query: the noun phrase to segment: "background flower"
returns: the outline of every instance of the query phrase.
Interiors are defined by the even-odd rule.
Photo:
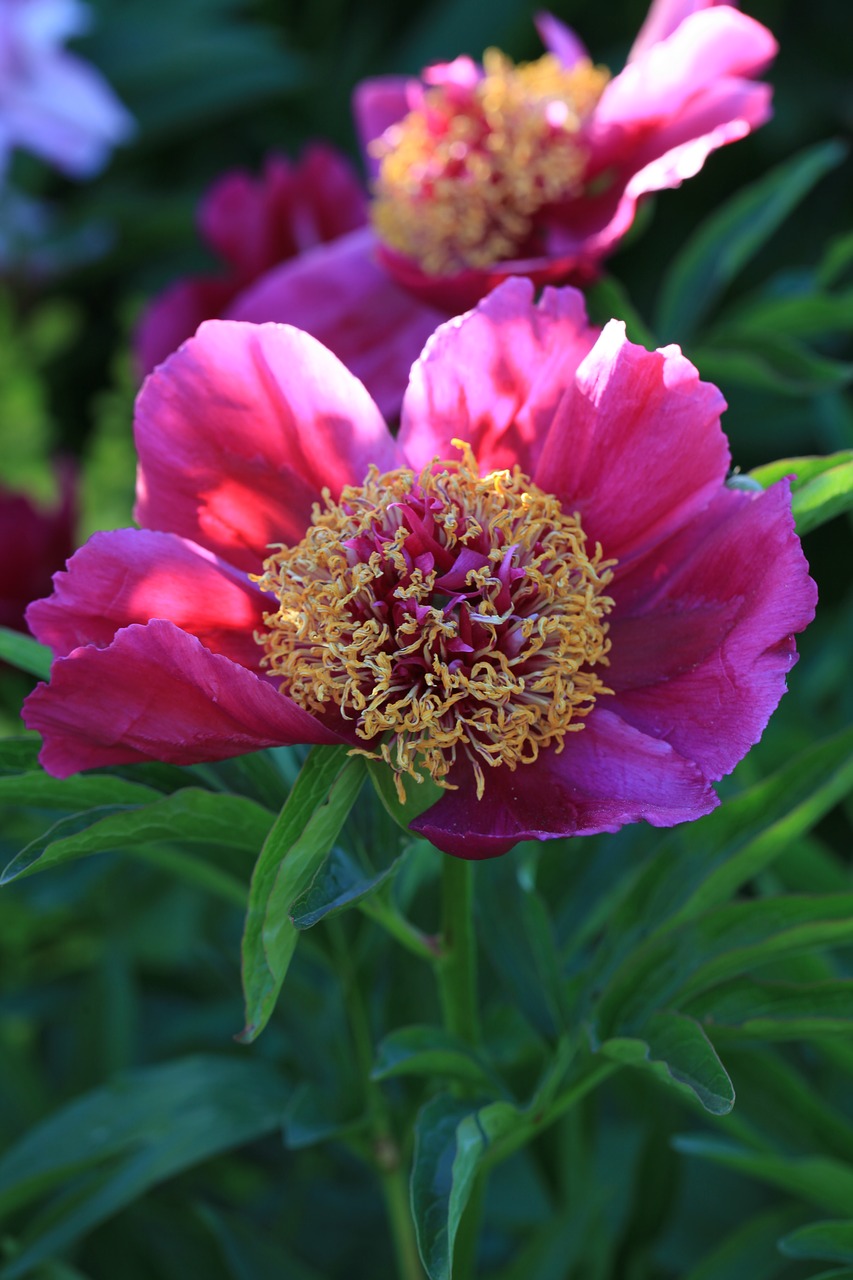
[[[440,848],[463,857],[489,857],[524,839],[612,830],[641,818],[661,827],[705,814],[718,802],[709,783],[727,773],[758,738],[782,693],[796,655],[793,637],[813,616],[815,593],[793,526],[786,483],[756,495],[724,487],[729,455],[719,422],[723,399],[674,347],[651,353],[628,342],[616,321],[599,334],[587,324],[581,297],[575,290],[551,291],[534,307],[530,282],[511,280],[470,313],[438,329],[413,370],[396,442],[364,388],[327,350],[294,328],[210,322],[147,381],[138,401],[136,428],[140,475],[137,517],[144,528],[96,535],[57,579],[53,596],[29,609],[30,627],[56,654],[50,686],[41,685],[26,703],[27,723],[44,734],[43,764],[60,776],[97,765],[151,758],[187,764],[288,742],[349,743],[378,750],[382,744],[358,729],[369,721],[331,696],[299,693],[299,681],[269,674],[256,633],[269,632],[276,605],[255,580],[274,545],[300,547],[301,565],[312,559],[304,539],[323,490],[350,509],[371,470],[412,469],[396,503],[397,558],[384,556],[374,614],[411,638],[401,670],[419,699],[425,672],[466,672],[475,684],[479,661],[496,673],[516,651],[525,618],[545,617],[545,595],[514,541],[493,557],[471,558],[476,539],[450,552],[430,513],[443,508],[439,499],[417,506],[417,476],[436,459],[454,460],[459,438],[469,444],[482,477],[516,466],[531,492],[549,495],[555,524],[575,512],[591,548],[612,563],[609,663],[600,670],[608,689],[583,711],[583,729],[544,742],[535,762],[481,769],[464,741],[447,771],[422,766],[451,788],[413,824]],[[411,675],[411,654],[423,641],[431,609],[449,611],[450,639],[436,668],[425,648],[420,677]],[[498,619],[499,597],[472,588],[471,571],[509,594],[506,616]],[[452,506],[456,526],[476,517],[479,489]],[[366,564],[374,548],[360,535],[345,542],[351,563]],[[475,722],[478,693],[459,704]],[[425,597],[412,584],[436,570]],[[394,639],[381,642],[373,657],[394,650]],[[307,580],[306,604],[323,581]]]
[[[100,74],[84,61],[60,47],[64,41],[85,31],[90,23],[87,8],[75,0],[2,0],[0,7],[0,175],[4,171],[11,151],[17,146],[33,152],[72,177],[89,178],[103,166],[112,147],[130,137],[135,124]]]
[[[366,218],[365,198],[359,182],[346,159],[331,147],[313,143],[295,165],[280,154],[269,154],[258,179],[243,170],[230,171],[217,180],[205,194],[198,209],[198,227],[201,238],[222,261],[226,270],[218,275],[192,277],[175,283],[146,307],[136,332],[135,343],[137,362],[145,375],[195,331],[203,320],[220,316],[234,297],[269,269],[360,227]]]
[[[59,501],[53,509],[46,510],[36,506],[26,494],[0,488],[0,543],[5,549],[0,562],[0,626],[26,631],[24,615],[27,604],[49,592],[52,575],[62,568],[76,546],[75,529],[77,511],[75,471],[67,464],[59,469],[61,490]]]
[[[299,325],[329,346],[373,389],[363,352],[397,334],[386,359],[401,394],[427,325],[469,306],[507,276],[526,275],[539,284],[589,280],[631,227],[640,197],[695,175],[710,152],[743,136],[766,120],[770,112],[770,87],[753,81],[777,52],[769,30],[729,5],[671,4],[653,6],[623,71],[611,80],[591,63],[579,38],[555,18],[544,14],[537,23],[552,56],[518,69],[491,50],[485,68],[464,57],[425,69],[420,80],[389,76],[363,82],[354,93],[355,114],[376,189],[374,234],[363,230],[304,263],[276,269],[235,300],[228,314],[252,321],[280,320]],[[412,297],[390,289],[384,271]]]

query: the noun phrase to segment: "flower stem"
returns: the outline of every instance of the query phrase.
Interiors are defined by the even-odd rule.
[[[372,1162],[379,1176],[396,1260],[398,1280],[424,1280],[409,1201],[408,1180],[399,1145],[393,1133],[389,1114],[381,1088],[370,1079],[373,1062],[373,1047],[368,1017],[352,960],[352,952],[346,941],[340,920],[329,920],[328,925],[330,938],[343,991],[353,1045],[360,1071],[370,1129],[370,1143]]]
[[[443,859],[442,882],[442,948],[437,964],[437,974],[445,1027],[448,1031],[475,1045],[479,1039],[476,987],[476,948],[473,920],[473,865],[468,861],[445,855]]]

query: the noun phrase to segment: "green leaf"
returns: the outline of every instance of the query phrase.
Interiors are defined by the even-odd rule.
[[[816,293],[798,294],[791,296],[763,296],[751,301],[741,301],[716,322],[705,338],[708,343],[722,348],[737,349],[739,341],[755,339],[769,333],[799,339],[837,333],[847,334],[853,324],[853,289],[837,295]]]
[[[61,779],[52,776],[39,769],[28,773],[0,776],[0,801],[68,812],[107,806],[120,806],[144,804],[160,799],[161,793],[151,787],[107,774],[80,774]]]
[[[291,914],[295,928],[302,930],[309,928],[325,917],[334,915],[357,905],[387,883],[397,873],[399,858],[384,870],[368,876],[347,852],[336,845],[322,865],[308,888],[292,905]]]
[[[0,659],[19,669],[28,673],[42,680],[48,680],[52,661],[52,651],[31,637],[4,626],[0,626]]]
[[[34,1218],[21,1239],[22,1251],[0,1271],[0,1280],[15,1280],[144,1194],[151,1187],[208,1158],[278,1129],[281,1123],[285,1099],[281,1078],[262,1060],[199,1056],[136,1071],[71,1103],[32,1130],[0,1158],[0,1207],[5,1212],[62,1187],[43,1216]]]
[[[602,997],[598,1010],[599,1038],[613,1034],[616,1028],[639,1029],[654,1010],[682,1005],[707,988],[769,962],[840,943],[853,942],[853,894],[836,894],[807,897],[790,896],[733,903],[652,939],[624,964]]]
[[[758,982],[742,977],[735,981],[715,987],[690,1001],[689,1012],[712,1028],[714,1034],[732,1032],[739,1036],[756,1037],[763,1041],[796,1039],[839,1034],[849,1036],[853,1030],[853,979],[842,979],[810,984],[796,984],[780,982]]]
[[[410,1026],[391,1032],[378,1044],[375,1064],[370,1077],[376,1081],[403,1075],[422,1075],[433,1076],[443,1080],[455,1080],[478,1086],[484,1093],[494,1092],[496,1084],[495,1077],[477,1054],[461,1039],[440,1028],[428,1026]]]
[[[853,728],[812,746],[764,781],[728,801],[705,818],[662,839],[657,852],[644,869],[628,898],[610,917],[606,936],[586,977],[589,990],[600,989],[607,979],[613,988],[623,981],[626,989],[637,986],[642,979],[643,955],[649,955],[655,939],[731,898],[737,890],[767,868],[853,788]]]
[[[294,903],[303,895],[325,860],[362,786],[365,770],[363,757],[348,755],[348,747],[313,747],[293,788],[262,849],[252,877],[243,943],[243,984],[247,1024],[239,1039],[249,1043],[259,1035],[270,1017],[300,934],[291,917]]]
[[[303,1082],[295,1089],[285,1110],[283,1121],[283,1133],[285,1144],[289,1149],[297,1150],[347,1134],[366,1126],[368,1119],[359,1113],[357,1106],[346,1092],[333,1092],[328,1085],[309,1080]]]
[[[449,1094],[439,1094],[424,1106],[418,1116],[415,1132],[415,1150],[411,1186],[412,1208],[421,1257],[430,1280],[450,1280],[453,1274],[453,1249],[461,1217],[468,1202],[479,1166],[494,1142],[512,1132],[522,1121],[517,1109],[506,1102],[494,1102],[475,1111]]]
[[[603,325],[612,317],[625,322],[627,338],[631,341],[653,351],[659,344],[651,329],[643,320],[633,305],[623,285],[613,277],[604,275],[586,289],[586,300],[591,323]]]
[[[38,755],[40,748],[40,742],[36,736],[21,736],[0,739],[0,777],[10,774],[17,774],[39,770]]]
[[[826,457],[813,457],[784,459],[755,469],[750,473],[764,488],[786,475],[795,475],[792,485],[793,510],[798,532],[802,535],[837,515],[853,509],[853,451],[846,450]]]
[[[735,1092],[730,1079],[701,1026],[694,1019],[680,1014],[665,1012],[653,1016],[643,1029],[642,1038],[616,1038],[605,1041],[600,1047],[600,1053],[614,1061],[649,1069],[663,1083],[692,1093],[706,1110],[715,1115],[729,1114],[734,1104]]]
[[[820,355],[798,340],[770,331],[759,334],[741,333],[715,343],[691,348],[690,355],[703,377],[724,386],[735,384],[752,389],[793,396],[810,396],[846,387],[853,379],[853,364]]]
[[[794,1231],[779,1241],[779,1248],[787,1256],[796,1258],[817,1259],[836,1262],[853,1263],[853,1220],[847,1219],[843,1221],[826,1221],[809,1224]]]
[[[147,804],[127,805],[106,805],[61,819],[17,854],[8,865],[0,878],[0,884],[94,853],[123,850],[160,841],[175,843],[223,846],[254,853],[263,842],[271,825],[271,814],[259,805],[243,797],[186,788]]]
[[[384,808],[399,827],[410,835],[409,824],[440,799],[444,791],[429,778],[423,775],[421,783],[408,776],[401,778],[406,798],[406,802],[401,805],[392,769],[382,760],[366,759],[367,773]]]
[[[673,1141],[676,1149],[682,1153],[712,1160],[743,1174],[801,1197],[829,1213],[847,1213],[853,1201],[853,1168],[833,1158],[818,1156],[789,1156],[776,1152],[755,1152],[736,1143],[716,1137],[689,1134],[676,1136]]]
[[[663,282],[655,330],[669,340],[683,342],[695,333],[701,321],[740,272],[821,178],[845,159],[846,147],[836,140],[814,146],[793,157],[738,193],[701,224],[672,262]]]
[[[824,255],[818,270],[818,283],[825,288],[829,288],[838,282],[853,264],[853,232],[847,232],[831,241]]]
[[[776,1246],[780,1233],[786,1230],[803,1215],[801,1209],[787,1207],[782,1209],[775,1208],[749,1220],[730,1234],[686,1276],[683,1280],[772,1280],[788,1269],[787,1263],[779,1256]]]

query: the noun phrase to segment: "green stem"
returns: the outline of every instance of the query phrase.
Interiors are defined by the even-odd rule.
[[[394,1135],[382,1090],[371,1079],[374,1054],[367,1013],[341,922],[333,919],[328,921],[329,933],[343,990],[353,1044],[362,1082],[371,1135],[371,1150],[373,1162],[380,1179],[397,1265],[398,1280],[424,1280],[409,1200],[408,1182],[398,1142]]]
[[[476,988],[476,946],[473,921],[473,866],[471,862],[446,855],[443,859],[442,884],[442,948],[437,963],[437,974],[445,1028],[473,1045],[479,1040]]]

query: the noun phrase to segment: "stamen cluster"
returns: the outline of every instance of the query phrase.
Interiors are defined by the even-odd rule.
[[[484,54],[484,75],[472,85],[442,84],[426,89],[423,109],[412,111],[377,140],[372,149],[381,160],[372,214],[378,235],[391,248],[416,260],[425,274],[451,274],[467,268],[480,268],[530,252],[535,217],[543,208],[573,197],[580,189],[588,155],[581,133],[607,82],[608,73],[585,58],[567,70],[552,53],[518,66],[493,48]]]
[[[442,786],[457,760],[468,759],[476,778],[478,798],[484,793],[484,768],[533,762],[541,749],[554,744],[561,750],[566,734],[581,729],[599,694],[608,692],[594,668],[608,663],[607,615],[614,602],[605,593],[615,561],[605,561],[599,545],[590,556],[578,516],[563,513],[556,498],[541,491],[517,468],[480,477],[471,450],[464,448],[461,462],[433,462],[418,475],[406,467],[381,475],[372,467],[363,486],[345,488],[336,503],[326,490],[323,505],[315,504],[311,526],[298,546],[277,548],[264,564],[259,586],[278,598],[278,608],[264,615],[266,631],[255,636],[265,649],[263,665],[282,681],[281,690],[306,709],[321,716],[332,708],[353,722],[369,756],[384,759],[394,771],[401,800],[405,798],[402,774],[422,782],[425,773]]]

